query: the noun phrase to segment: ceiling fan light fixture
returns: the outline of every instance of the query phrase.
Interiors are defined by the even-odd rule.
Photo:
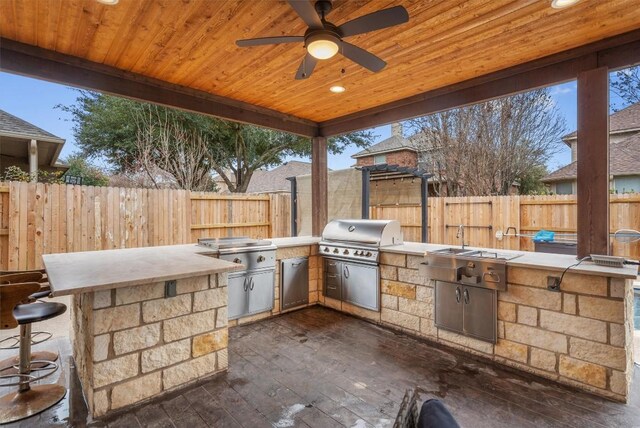
[[[555,9],[561,9],[569,7],[574,5],[580,1],[581,0],[552,0],[551,3],[551,7]]]
[[[330,34],[321,34],[309,36],[306,41],[306,47],[309,54],[317,59],[323,60],[331,58],[338,53],[339,49],[338,38]]]
[[[333,93],[342,93],[346,91],[346,89],[344,86],[338,85],[334,85],[329,88],[329,90]]]

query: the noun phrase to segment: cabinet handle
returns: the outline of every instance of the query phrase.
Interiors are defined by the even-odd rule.
[[[290,264],[295,267],[295,266],[299,266],[303,263],[301,262],[298,262]]]
[[[335,290],[338,288],[335,286],[328,286],[327,284],[327,289]]]
[[[460,303],[461,294],[460,292],[460,288],[458,287],[457,286],[455,291],[456,297],[457,304],[458,303]]]
[[[344,270],[344,274],[345,278],[349,278],[349,271],[348,266],[345,266]]]
[[[337,275],[335,274],[327,274],[327,277],[330,278],[337,278]]]
[[[247,277],[245,277],[243,283],[243,288],[246,293],[248,287],[247,282]]]
[[[250,284],[249,288],[251,289],[249,290],[253,290],[254,288],[254,284],[255,286],[253,279],[253,277],[251,277],[249,282]]]
[[[464,300],[465,304],[469,304],[469,294],[467,289],[465,289],[463,293],[464,297]]]

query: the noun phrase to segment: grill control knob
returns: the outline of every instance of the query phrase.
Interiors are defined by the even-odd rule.
[[[349,254],[349,250],[347,249],[346,248],[343,252],[344,255],[348,255]]]
[[[259,257],[258,255],[257,262],[261,262],[265,261],[265,257],[261,255]]]
[[[237,258],[236,257],[233,261],[234,263],[239,264],[241,263],[241,259]]]
[[[324,252],[329,252],[330,251],[329,247],[325,247],[324,250]]]
[[[355,256],[359,256],[360,255],[360,251],[358,250],[357,249],[354,253]]]
[[[371,257],[372,255],[372,253],[370,252],[366,252],[365,256],[367,257]]]
[[[339,252],[339,251],[336,247],[333,251],[334,254],[338,254]]]

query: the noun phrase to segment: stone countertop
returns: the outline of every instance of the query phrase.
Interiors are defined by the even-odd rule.
[[[240,270],[243,266],[208,256],[212,252],[194,244],[180,245],[67,253],[43,255],[43,260],[48,276],[53,296],[69,295],[123,287],[149,284],[169,280]]]
[[[318,244],[321,239],[320,237],[306,236],[301,236],[299,237],[273,238],[269,239],[278,248],[282,248],[304,246],[308,246]]]
[[[553,271],[562,271],[577,262],[576,257],[571,255],[556,254],[500,249],[492,249],[472,247],[467,247],[471,250],[485,250],[508,254],[520,254],[519,257],[507,261],[507,267],[519,267],[552,270]],[[576,267],[572,267],[568,272],[602,276],[624,278],[629,279],[638,277],[638,266],[629,265],[622,268],[613,268],[596,265],[590,262],[585,261]],[[405,242],[404,244],[384,247],[380,248],[382,252],[398,253],[403,254],[424,256],[426,252],[439,250],[446,248],[459,248],[459,246],[410,242]]]

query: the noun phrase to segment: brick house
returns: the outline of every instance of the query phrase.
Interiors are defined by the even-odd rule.
[[[610,115],[610,147],[609,151],[610,161],[610,185],[612,192],[621,193],[640,192],[640,102]],[[548,185],[551,191],[557,194],[575,194],[577,190],[576,184],[577,170],[577,151],[579,146],[576,131],[563,137],[563,142],[571,148],[571,163],[545,176],[542,181]]]
[[[356,166],[367,166],[379,164],[386,164],[410,167],[418,167],[418,152],[411,140],[403,137],[402,126],[399,122],[392,125],[392,135],[388,138],[361,151],[351,156],[356,160]]]

